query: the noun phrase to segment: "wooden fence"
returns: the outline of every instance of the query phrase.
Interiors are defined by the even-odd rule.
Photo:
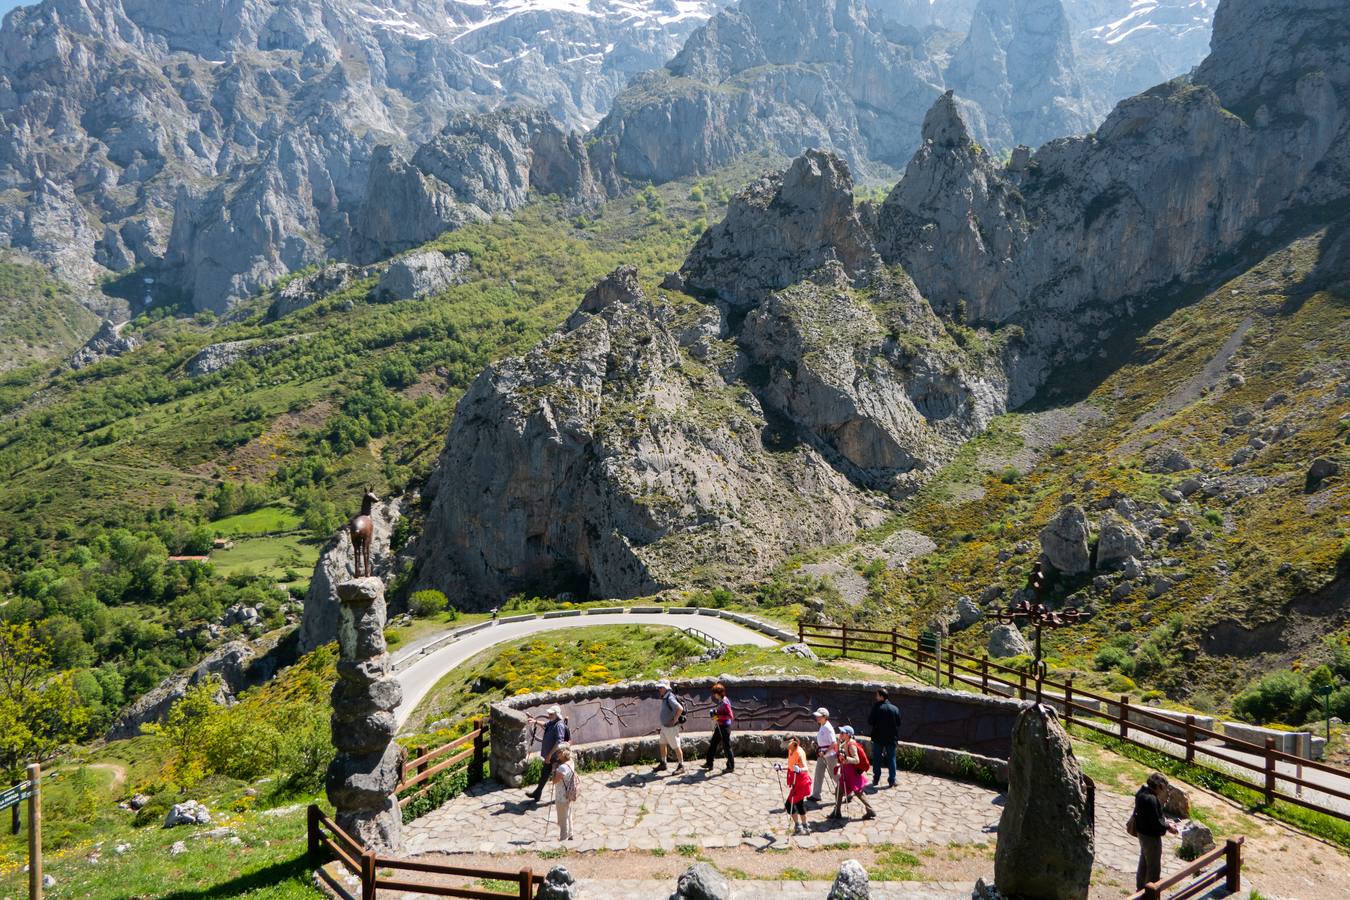
[[[1276,750],[1273,738],[1267,738],[1263,747],[1197,725],[1194,716],[1167,716],[1146,705],[1131,702],[1128,695],[1111,698],[1075,687],[1072,675],[1060,681],[953,650],[933,649],[919,638],[893,630],[866,629],[853,626],[798,625],[798,640],[813,648],[840,652],[844,656],[861,653],[915,664],[921,677],[931,670],[936,684],[965,685],[986,694],[1046,702],[1060,709],[1066,722],[1204,767],[1262,795],[1267,805],[1277,799],[1349,821],[1350,813],[1301,795],[1305,789],[1350,802],[1350,771]],[[1303,778],[1304,769],[1345,778],[1340,788]],[[1199,757],[1199,753],[1256,775],[1238,774]],[[1300,768],[1294,773],[1278,771],[1279,762]],[[1222,741],[1224,749],[1200,742],[1207,740]],[[1150,735],[1155,741],[1140,740],[1132,734]],[[1242,754],[1259,757],[1257,763]]]
[[[364,849],[360,843],[343,831],[314,804],[308,807],[307,835],[309,856],[317,865],[323,862],[325,850],[360,880],[360,900],[376,900],[379,889],[413,892],[424,895],[491,900],[533,900],[544,878],[527,868],[514,872],[469,868],[385,857]],[[465,885],[455,886],[416,880],[419,875],[460,879],[489,880],[513,884],[510,893]]]
[[[424,785],[416,792],[399,798],[400,808],[428,794],[433,788],[431,781],[466,761],[469,762],[467,779],[470,786],[479,783],[483,778],[487,742],[484,721],[478,718],[470,732],[445,744],[432,749],[418,748],[413,752],[413,756],[405,762],[403,779],[396,789],[396,793],[401,794],[414,787]],[[460,751],[445,759],[440,758],[456,750]]]
[[[1235,894],[1241,890],[1241,874],[1243,837],[1227,840],[1224,846],[1218,847],[1196,859],[1181,871],[1163,880],[1151,883],[1131,896],[1128,900],[1163,900],[1165,893],[1168,900],[1185,900],[1202,896],[1220,882],[1224,882],[1227,894]]]

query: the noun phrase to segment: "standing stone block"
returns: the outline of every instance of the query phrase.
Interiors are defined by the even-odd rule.
[[[1089,806],[1086,784],[1069,739],[1052,707],[1027,703],[1014,724],[1006,804],[999,823],[995,865],[995,885],[1002,895],[1037,900],[1087,900],[1094,856],[1093,810]]]
[[[338,826],[369,849],[396,852],[401,844],[401,816],[395,793],[403,774],[404,750],[392,740],[396,729],[395,711],[402,699],[401,686],[392,678],[383,633],[387,621],[383,581],[374,577],[357,579],[338,584],[337,592],[341,605],[338,632],[340,655],[337,681],[331,695],[332,710],[331,723],[332,743],[338,751],[326,774],[325,786]]]
[[[870,887],[868,874],[862,865],[856,860],[851,859],[843,861],[826,900],[871,900]]]

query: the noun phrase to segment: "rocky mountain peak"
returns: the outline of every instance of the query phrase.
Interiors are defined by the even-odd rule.
[[[921,140],[925,145],[930,144],[938,148],[953,150],[968,151],[974,140],[959,107],[953,90],[948,90],[935,101],[924,117],[921,133]]]
[[[849,278],[864,278],[879,261],[854,204],[852,176],[845,161],[829,151],[811,150],[796,158],[786,171],[765,176],[733,198],[725,219],[702,235],[679,272],[690,290],[712,294],[732,306],[752,306],[768,293],[800,281],[828,264],[837,264]]]

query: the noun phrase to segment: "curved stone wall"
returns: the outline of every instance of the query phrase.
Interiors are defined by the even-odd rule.
[[[1016,701],[945,690],[898,685],[876,681],[829,681],[803,677],[723,677],[736,715],[733,736],[752,756],[761,745],[776,755],[782,743],[767,736],[795,734],[815,735],[814,709],[827,707],[836,726],[852,725],[859,735],[869,735],[868,717],[877,687],[885,687],[902,714],[901,742],[940,750],[955,750],[994,760],[1006,760],[1010,753],[1012,726],[1021,705]],[[499,782],[518,786],[530,754],[539,752],[542,724],[530,725],[531,716],[541,719],[549,705],[559,704],[568,720],[574,746],[605,748],[603,755],[608,759],[617,743],[631,742],[637,746],[617,758],[631,758],[657,734],[660,708],[655,682],[631,682],[512,697],[491,705],[490,721],[492,774]],[[686,753],[707,744],[697,738],[710,732],[711,686],[719,679],[709,678],[672,683],[688,712]]]

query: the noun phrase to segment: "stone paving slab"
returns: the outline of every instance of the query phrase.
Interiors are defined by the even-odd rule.
[[[565,848],[573,852],[676,850],[687,845],[699,848],[822,849],[832,844],[967,845],[994,843],[1005,797],[998,791],[964,782],[913,772],[899,772],[896,788],[883,787],[868,797],[879,817],[862,822],[860,804],[846,804],[847,822],[825,820],[833,805],[808,811],[812,834],[790,836],[779,775],[765,759],[742,759],[734,773],[704,773],[694,764],[686,776],[656,775],[648,765],[581,775],[581,797],[573,812],[574,840],[560,844],[551,803],[532,804],[524,792],[487,781],[404,827],[405,853],[534,853]],[[1123,831],[1134,799],[1099,788],[1096,809],[1096,864],[1132,875],[1137,861],[1137,842]],[[1176,838],[1168,836],[1164,852],[1165,874],[1185,865],[1175,855]]]
[[[673,886],[666,880],[596,880],[579,879],[577,883],[579,900],[669,900]],[[872,882],[870,886],[870,900],[970,900],[975,883],[931,882]],[[832,883],[827,881],[787,882],[755,882],[733,881],[731,885],[731,900],[821,900],[828,896]]]

